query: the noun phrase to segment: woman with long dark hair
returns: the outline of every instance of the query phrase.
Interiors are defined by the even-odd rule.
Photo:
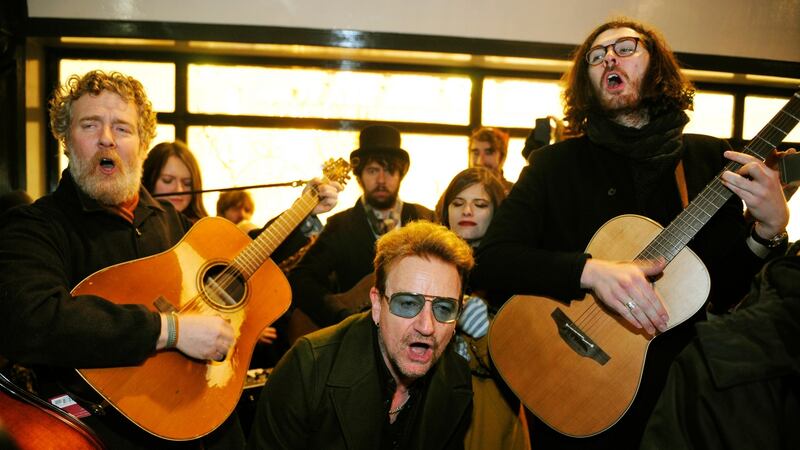
[[[196,190],[202,190],[202,176],[196,159],[187,145],[179,140],[159,143],[150,150],[144,163],[142,181],[146,189],[152,194],[178,193]],[[170,202],[191,221],[194,222],[209,215],[203,205],[201,194],[183,194],[165,197]]]

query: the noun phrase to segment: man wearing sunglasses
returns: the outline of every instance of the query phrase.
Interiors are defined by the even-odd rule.
[[[272,372],[261,395],[248,446],[255,449],[461,449],[471,415],[472,399],[470,371],[465,361],[449,346],[460,310],[464,281],[473,265],[471,249],[466,242],[444,227],[427,222],[415,222],[389,232],[377,241],[375,265],[375,285],[370,289],[371,311],[353,315],[337,325],[300,338]]]
[[[632,20],[621,19],[598,26],[575,52],[571,69],[564,77],[565,118],[574,137],[534,152],[532,164],[525,168],[506,201],[497,211],[478,252],[478,263],[471,279],[472,288],[493,290],[496,304],[515,294],[546,296],[566,302],[582,299],[588,292],[633,328],[650,335],[666,330],[668,314],[650,281],[665,269],[665,261],[657,259],[645,261],[616,261],[593,258],[585,249],[595,233],[606,221],[623,214],[639,214],[667,226],[730,160],[743,164],[737,172],[725,171],[721,183],[734,193],[687,244],[705,264],[711,279],[710,301],[722,311],[746,294],[749,282],[766,260],[785,251],[788,211],[777,173],[755,157],[731,151],[727,143],[716,138],[682,133],[689,119],[684,110],[691,108],[694,89],[681,72],[675,57],[658,32]],[[531,422],[532,434],[543,448],[637,448],[648,417],[664,384],[669,364],[694,335],[692,323],[704,317],[703,309],[694,317],[651,342],[639,390],[629,409],[612,428],[590,438],[574,439],[557,433],[536,419]],[[755,220],[753,226],[744,219],[742,200]]]

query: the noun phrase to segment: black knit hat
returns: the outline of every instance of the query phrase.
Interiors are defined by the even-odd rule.
[[[356,159],[361,159],[373,155],[384,155],[399,158],[407,166],[410,160],[407,152],[401,148],[401,136],[398,130],[393,127],[385,125],[370,125],[361,130],[359,137],[359,148],[350,153],[351,165],[358,166]]]

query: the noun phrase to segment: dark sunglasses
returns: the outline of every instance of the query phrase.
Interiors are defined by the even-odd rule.
[[[613,48],[615,54],[620,57],[627,57],[632,56],[635,52],[641,39],[638,37],[623,37],[611,44],[597,46],[592,48],[586,53],[585,58],[588,64],[593,66],[600,64],[604,60],[609,48]]]
[[[395,315],[404,318],[412,318],[417,316],[422,310],[426,302],[431,302],[433,314],[437,321],[444,323],[452,323],[458,318],[459,310],[459,301],[453,298],[443,297],[427,296],[422,294],[403,292],[397,292],[390,296],[382,295],[388,301],[390,312]]]

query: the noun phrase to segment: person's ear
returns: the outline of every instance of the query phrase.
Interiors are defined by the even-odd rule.
[[[372,306],[371,311],[373,322],[378,326],[380,322],[381,310],[382,305],[381,300],[381,295],[377,288],[374,285],[370,290],[370,298]]]

